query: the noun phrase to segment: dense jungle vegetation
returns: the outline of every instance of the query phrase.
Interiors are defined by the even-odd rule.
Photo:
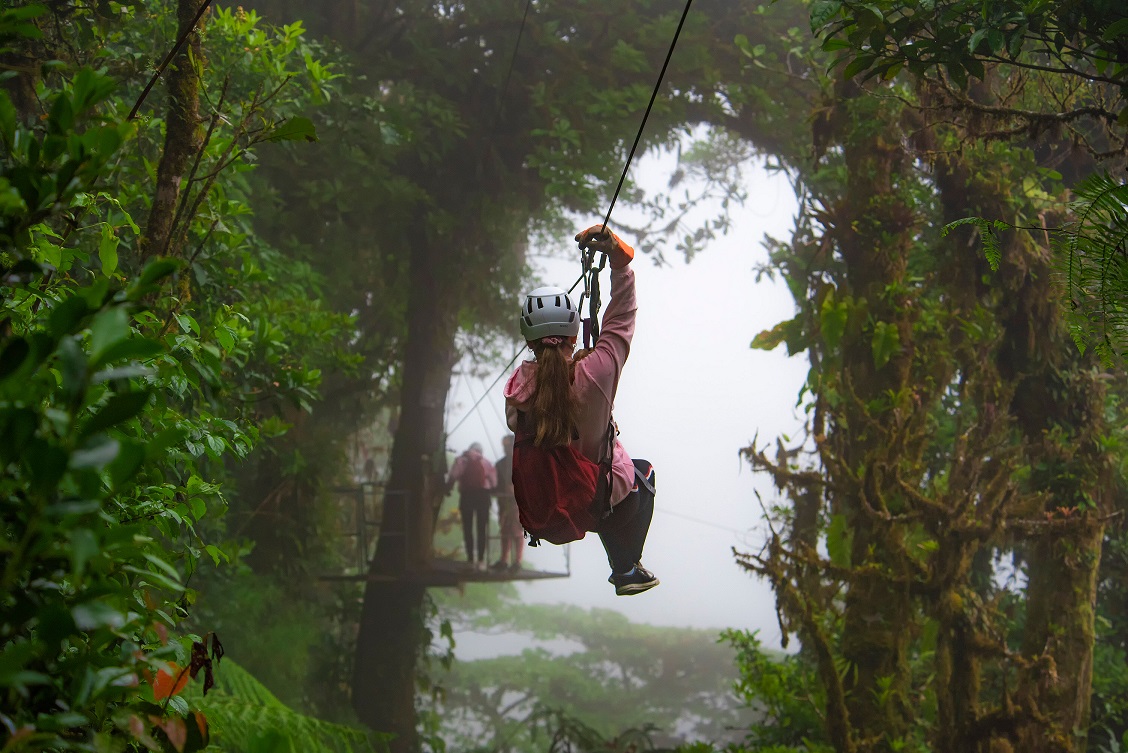
[[[405,575],[429,568],[446,463],[443,409],[456,362],[471,347],[502,366],[518,337],[509,306],[531,279],[525,256],[530,239],[571,238],[573,219],[606,210],[684,5],[676,0],[250,1],[237,7],[203,0],[6,0],[0,17],[0,751],[545,751],[1111,753],[1128,748],[1128,539],[1125,517],[1125,302],[1128,298],[1128,11],[1120,0],[696,0],[645,130],[642,148],[680,147],[671,186],[628,185],[624,200],[650,219],[629,231],[649,258],[702,253],[743,208],[741,172],[766,164],[790,177],[801,206],[790,238],[770,238],[763,273],[787,282],[796,313],[751,343],[808,360],[805,438],[744,447],[746,462],[775,482],[764,548],[737,554],[735,564],[771,582],[791,653],[777,654],[747,632],[710,633],[631,625],[614,613],[522,605],[512,587],[469,586],[460,598]],[[364,581],[325,584],[316,575],[342,567],[334,489],[354,477],[357,436],[387,445],[379,534]],[[523,655],[456,663],[454,636],[472,626],[527,637]],[[688,212],[708,200],[721,214],[698,228]],[[575,646],[566,656],[535,643],[552,637]]]

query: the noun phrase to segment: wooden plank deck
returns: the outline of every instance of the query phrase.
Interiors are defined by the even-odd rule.
[[[455,587],[464,583],[477,582],[496,582],[529,581],[570,577],[569,572],[553,572],[525,569],[517,571],[501,570],[489,570],[481,571],[473,569],[464,560],[440,559],[433,559],[430,570],[406,573],[401,575],[356,573],[326,574],[319,576],[320,580],[354,582],[403,580],[431,587]]]

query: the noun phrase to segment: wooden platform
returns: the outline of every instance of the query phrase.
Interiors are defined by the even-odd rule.
[[[570,577],[569,572],[550,572],[527,569],[517,571],[503,570],[489,570],[481,571],[473,569],[464,560],[434,559],[430,570],[407,573],[400,575],[373,575],[356,573],[352,574],[327,574],[319,576],[319,580],[355,582],[404,580],[430,587],[455,587],[464,583],[479,582],[487,583],[494,582],[529,581]]]

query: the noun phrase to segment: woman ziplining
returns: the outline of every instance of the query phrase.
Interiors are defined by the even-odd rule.
[[[612,570],[609,580],[618,595],[634,595],[659,585],[659,580],[640,563],[654,508],[654,470],[646,461],[632,459],[618,439],[612,409],[621,373],[633,338],[637,306],[632,261],[635,251],[605,227],[596,225],[575,236],[589,264],[592,250],[604,254],[611,266],[611,297],[595,347],[574,352],[582,317],[563,288],[541,287],[527,295],[520,311],[521,332],[536,359],[521,363],[504,387],[507,423],[514,432],[513,483],[521,521],[534,547],[541,538],[557,545],[582,538],[589,531],[599,534]]]
[[[588,297],[592,315],[584,322],[584,349],[575,353],[582,317],[563,288],[537,288],[525,298],[521,314],[521,331],[535,358],[520,365],[504,388],[507,424],[515,433],[512,478],[520,519],[533,547],[542,539],[558,545],[583,538],[588,531],[599,534],[612,570],[609,580],[618,595],[632,595],[654,588],[660,581],[640,563],[654,508],[654,468],[646,461],[632,460],[619,441],[611,410],[634,330],[636,305],[634,292],[633,249],[606,227],[627,175],[693,0],[687,1],[603,222],[577,234],[583,266],[584,297]],[[603,334],[600,338],[598,274],[608,260],[611,267],[611,301],[603,321]],[[594,264],[595,253],[602,254],[598,268]],[[587,348],[590,335],[595,347]]]

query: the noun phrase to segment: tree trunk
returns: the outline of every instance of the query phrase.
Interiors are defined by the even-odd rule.
[[[1095,515],[1085,515],[1067,536],[1051,531],[1037,538],[1030,554],[1026,625],[1022,649],[1024,656],[1033,665],[1021,674],[1020,698],[1038,711],[1041,718],[1023,729],[1018,749],[1035,753],[1077,753],[1086,751],[1092,689],[1093,654],[1097,577],[1105,526]]]
[[[170,247],[183,180],[190,161],[200,148],[199,81],[196,68],[204,65],[199,30],[191,28],[205,0],[179,0],[177,8],[178,26],[176,40],[188,32],[187,39],[164,73],[168,97],[165,120],[165,144],[158,167],[154,196],[145,230],[140,239],[140,254],[142,262],[155,255],[175,255],[177,250]]]
[[[914,388],[911,375],[914,352],[910,307],[884,293],[888,288],[904,284],[913,232],[913,214],[900,195],[901,171],[907,162],[898,138],[868,124],[889,119],[889,113],[877,111],[872,99],[858,97],[857,88],[847,82],[839,85],[840,108],[836,118],[848,179],[832,211],[832,233],[847,269],[838,295],[851,297],[868,312],[869,319],[897,329],[899,346],[885,364],[875,363],[873,331],[860,324],[848,327],[842,342],[841,394],[847,396],[833,432],[838,478],[849,490],[839,501],[853,535],[851,559],[856,574],[846,595],[841,649],[848,668],[844,681],[849,719],[858,750],[886,750],[906,733],[913,712],[906,696],[911,676],[907,658],[916,617],[909,586],[911,575],[905,571],[901,526],[886,519],[885,503],[899,497],[900,491],[886,468],[912,454],[909,425],[894,417],[891,406],[882,407],[883,396]]]
[[[1051,253],[1020,232],[1003,237],[1003,261],[994,283],[1006,291],[994,308],[1005,333],[995,362],[1001,379],[1014,395],[1000,404],[1013,418],[1026,441],[1027,463],[1034,469],[1030,490],[1044,495],[1045,531],[1032,536],[1023,553],[1028,561],[1027,614],[1021,654],[1029,666],[1019,673],[1015,708],[1000,710],[1008,716],[997,735],[1019,738],[1015,749],[1037,753],[1075,753],[1085,750],[1091,692],[1096,586],[1104,529],[1100,514],[1107,508],[1106,454],[1097,441],[1104,429],[1103,392],[1069,339],[1053,282]],[[949,222],[972,213],[987,217],[1008,217],[1012,212],[1009,196],[1000,193],[1000,184],[982,166],[970,165],[960,156],[948,155],[935,161],[934,172]],[[987,274],[986,263],[981,261],[977,273]],[[986,300],[993,292],[985,289],[978,294]]]
[[[442,250],[426,238],[417,222],[411,236],[410,288],[407,313],[408,328],[398,424],[395,433],[376,553],[369,570],[357,642],[353,687],[353,705],[361,721],[375,730],[394,733],[392,753],[408,753],[419,749],[415,703],[415,664],[425,649],[422,610],[426,587],[404,578],[426,567],[430,556],[430,522],[435,502],[432,491],[443,486],[432,482],[445,468],[444,409],[455,357],[456,319],[450,296],[443,296],[434,272],[438,269]]]

